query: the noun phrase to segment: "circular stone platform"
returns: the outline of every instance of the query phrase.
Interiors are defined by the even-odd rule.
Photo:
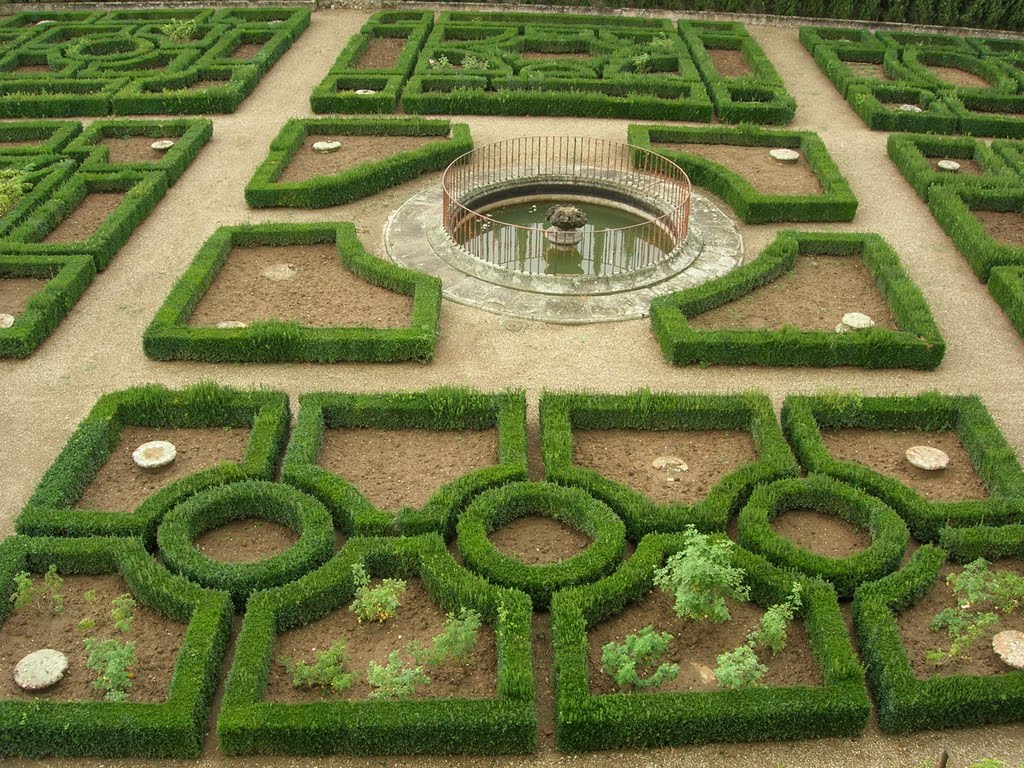
[[[440,185],[435,185],[410,198],[388,220],[384,233],[387,258],[405,267],[442,278],[444,298],[493,313],[545,322],[572,324],[626,320],[647,316],[652,298],[698,285],[727,273],[743,262],[743,240],[735,224],[719,207],[704,197],[692,194],[688,238],[673,257],[650,267],[622,274],[602,276],[568,276],[530,275],[494,266],[472,256],[454,242],[442,227],[442,193]]]

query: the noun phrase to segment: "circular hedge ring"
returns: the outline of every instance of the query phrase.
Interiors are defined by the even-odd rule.
[[[547,609],[553,592],[598,579],[613,570],[621,560],[625,546],[625,524],[609,507],[580,489],[545,483],[517,482],[480,493],[460,516],[457,525],[457,545],[466,565],[492,582],[526,592],[537,609]],[[528,516],[539,516],[553,518],[587,535],[593,541],[583,552],[557,563],[530,565],[501,553],[488,538],[489,534],[513,520]]]
[[[810,475],[805,478],[780,480],[757,488],[739,514],[738,523],[738,541],[744,548],[764,556],[776,565],[820,577],[833,585],[841,599],[849,599],[860,584],[877,579],[895,570],[901,561],[909,540],[908,526],[895,511],[878,499],[842,482],[820,475]],[[803,508],[811,509],[823,514],[836,516],[854,525],[868,530],[871,540],[870,547],[845,557],[835,558],[815,554],[799,547],[772,529],[771,520],[788,511]]]
[[[333,555],[335,536],[330,513],[318,500],[289,486],[260,480],[250,480],[216,487],[196,495],[175,507],[166,515],[157,532],[158,547],[169,569],[203,586],[229,591],[237,609],[242,608],[250,595],[257,591],[283,585],[320,566]],[[299,540],[286,550],[272,557],[252,563],[230,563],[214,560],[201,553],[192,543],[202,534],[230,521],[256,518],[284,525],[299,534]]]

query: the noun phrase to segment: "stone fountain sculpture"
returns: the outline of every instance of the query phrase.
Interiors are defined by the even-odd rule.
[[[585,213],[575,206],[568,204],[554,204],[547,210],[545,216],[546,220],[551,226],[545,230],[545,235],[551,244],[556,247],[570,249],[575,247],[583,238],[582,228],[587,224],[587,217]]]

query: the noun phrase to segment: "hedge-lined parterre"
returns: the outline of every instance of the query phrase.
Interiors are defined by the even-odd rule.
[[[1024,179],[1014,171],[1010,165],[985,142],[971,137],[958,137],[921,134],[891,134],[887,143],[888,155],[921,199],[927,201],[930,187],[935,184],[954,185],[961,187],[979,188],[1024,186]],[[953,172],[933,167],[932,162],[934,158],[960,160],[976,163],[980,169],[979,173]]]
[[[1024,214],[1024,183],[1018,186],[1007,188],[988,189],[940,185],[930,189],[928,197],[929,206],[934,217],[979,279],[986,283],[993,268],[1001,266],[1024,266],[1024,247],[1003,242],[992,236],[978,218],[973,215],[974,211]]]
[[[595,580],[607,574],[617,566],[625,549],[625,525],[607,505],[580,489],[545,483],[519,482],[485,491],[475,498],[459,516],[456,531],[459,551],[467,567],[495,583],[525,592],[539,611],[548,608],[553,592]],[[515,519],[536,516],[551,518],[579,531],[591,539],[590,545],[581,553],[557,563],[528,564],[499,551],[487,536]]]
[[[777,566],[820,578],[832,584],[840,599],[849,599],[860,584],[880,578],[898,567],[909,540],[909,530],[897,513],[879,500],[845,483],[820,475],[811,475],[806,477],[782,480],[757,487],[740,513],[738,519],[738,541],[740,545],[764,557]],[[824,515],[835,516],[869,532],[871,539],[870,547],[841,557],[827,557],[804,549],[778,533],[772,528],[772,521],[790,511],[798,509],[809,509]]]
[[[948,555],[951,561],[959,563],[968,563],[983,557],[992,561],[1007,559],[1024,560],[1024,524],[1019,523],[1000,526],[986,526],[982,525],[958,528],[947,527],[940,530],[938,544]]]

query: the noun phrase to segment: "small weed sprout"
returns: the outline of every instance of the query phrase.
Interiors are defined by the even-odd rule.
[[[455,661],[465,666],[468,662],[471,653],[476,644],[482,623],[482,616],[475,610],[463,608],[457,614],[448,614],[442,633],[432,638],[432,648],[426,648],[417,643],[408,643],[406,650],[419,666],[436,667],[448,662]]]
[[[51,565],[45,573],[42,586],[38,587],[34,584],[30,573],[26,571],[19,572],[13,578],[15,589],[10,598],[15,610],[20,610],[29,606],[39,597],[49,600],[53,615],[60,615],[64,609],[64,597],[61,593],[64,581],[57,573],[56,565]],[[37,603],[36,608],[41,611],[42,607]]]
[[[85,633],[92,631],[97,626],[97,622],[91,618],[84,618],[77,625],[79,630]]]
[[[51,564],[44,576],[44,588],[50,600],[53,613],[58,614],[63,613],[64,607],[64,598],[60,590],[62,589],[64,581],[57,573],[56,565]]]
[[[114,639],[99,641],[90,637],[83,640],[88,656],[85,666],[98,675],[92,684],[93,688],[104,692],[104,699],[108,701],[122,702],[127,700],[127,691],[131,687],[134,674],[131,670],[136,664],[136,643],[132,641],[123,643]]]
[[[198,22],[194,19],[173,19],[169,22],[159,27],[160,31],[174,42],[183,43],[195,39],[198,33]]]
[[[26,181],[27,175],[24,170],[8,168],[0,170],[0,217],[13,209],[27,192],[31,190],[32,185]]]
[[[21,571],[14,576],[15,591],[10,597],[14,610],[20,610],[29,606],[32,602],[35,596],[36,592],[31,576],[28,571]]]
[[[674,663],[662,663],[651,671],[654,666],[666,652],[674,636],[667,632],[657,633],[651,624],[634,634],[627,635],[623,644],[609,642],[602,647],[602,670],[612,678],[619,689],[641,690],[658,687],[676,678],[678,674],[678,665]],[[647,672],[646,676],[641,676],[641,672]]]
[[[96,590],[92,589],[85,592],[83,596],[85,602],[89,604],[95,604],[98,600],[98,596]]]
[[[403,664],[399,651],[392,651],[388,658],[387,664],[382,666],[374,662],[370,662],[367,673],[367,681],[373,689],[370,694],[371,699],[403,699],[410,698],[414,693],[417,687],[429,685],[431,681],[429,677],[423,670],[422,666],[408,667]]]
[[[714,623],[721,623],[731,618],[726,602],[726,598],[741,601],[748,600],[750,588],[743,584],[743,572],[731,564],[732,541],[698,533],[691,525],[687,530],[689,538],[684,549],[670,557],[664,566],[656,571],[654,578],[655,585],[675,596],[674,610],[680,617],[699,620],[707,619]]]
[[[400,604],[400,598],[406,588],[406,581],[394,579],[384,579],[378,586],[371,588],[369,575],[361,563],[352,566],[353,582],[356,588],[354,599],[348,610],[356,614],[358,622],[369,621],[384,622],[395,614]]]
[[[359,676],[355,673],[343,670],[348,660],[344,640],[340,640],[316,655],[312,664],[301,660],[296,661],[286,658],[280,659],[292,677],[292,686],[298,688],[316,688],[327,689],[336,694],[340,694],[351,686]]]
[[[122,633],[126,633],[131,630],[135,619],[133,613],[133,611],[137,604],[130,594],[125,593],[113,599],[111,603],[113,608],[110,614],[111,619],[114,623],[115,628]]]

